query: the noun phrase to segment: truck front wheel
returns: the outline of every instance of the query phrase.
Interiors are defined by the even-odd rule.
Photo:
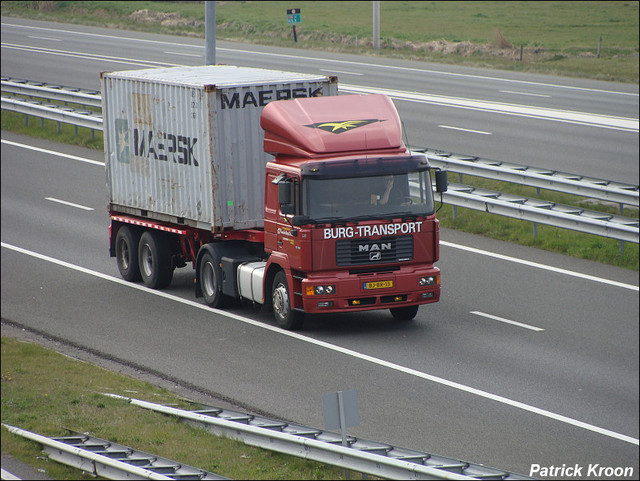
[[[292,304],[289,288],[287,282],[286,275],[283,271],[279,271],[275,276],[272,286],[272,305],[275,318],[278,325],[284,329],[289,330],[295,330],[302,328],[303,317],[303,313],[294,310]]]
[[[162,233],[149,231],[145,231],[142,235],[140,239],[138,254],[139,268],[142,279],[145,285],[151,288],[156,289],[167,287],[171,283],[174,268],[172,262],[171,249],[168,239]]]
[[[390,311],[395,320],[402,321],[409,321],[415,318],[417,314],[419,306],[415,305],[417,306],[412,306],[396,308],[391,308]]]
[[[140,239],[140,235],[138,231],[125,225],[118,229],[115,242],[116,252],[116,260],[119,272],[124,280],[135,282],[141,279],[138,260],[138,248]]]

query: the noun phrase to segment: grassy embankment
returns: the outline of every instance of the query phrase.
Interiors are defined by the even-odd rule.
[[[192,404],[164,389],[73,359],[37,345],[3,337],[1,343],[2,423],[18,427],[47,436],[65,436],[67,428],[79,432],[90,432],[91,435],[212,472],[234,479],[345,479],[345,470],[331,466],[248,446],[182,423],[173,417],[147,411],[101,394],[107,392],[186,409],[197,409]],[[1,445],[3,453],[8,453],[59,480],[71,480],[80,479],[78,470],[55,462],[42,455],[40,445],[9,433],[2,427]],[[361,478],[360,473],[352,473],[357,480]],[[86,474],[82,479],[92,478]]]

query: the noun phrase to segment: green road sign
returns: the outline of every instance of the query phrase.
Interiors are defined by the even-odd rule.
[[[301,10],[299,8],[297,9],[287,9],[287,20],[289,24],[293,24],[300,23],[301,21],[301,13],[300,15]]]

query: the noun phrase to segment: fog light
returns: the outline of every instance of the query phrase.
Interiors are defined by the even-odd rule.
[[[433,298],[434,294],[433,292],[426,292],[421,294],[421,298]]]
[[[322,301],[324,302],[319,302],[318,305],[319,308],[330,307],[334,306],[333,305],[333,301]]]

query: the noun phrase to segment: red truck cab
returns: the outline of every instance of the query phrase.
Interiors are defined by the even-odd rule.
[[[431,168],[425,156],[411,154],[402,142],[400,120],[391,99],[382,95],[345,95],[332,97],[281,101],[268,104],[261,115],[261,125],[265,132],[264,150],[276,157],[266,165],[264,227],[264,249],[268,256],[263,286],[266,293],[273,284],[272,297],[274,313],[280,325],[287,328],[299,327],[303,313],[323,313],[389,309],[396,320],[414,319],[420,304],[438,302],[440,295],[440,270],[433,265],[439,258],[439,235],[431,182]],[[273,283],[279,271],[281,283]]]

